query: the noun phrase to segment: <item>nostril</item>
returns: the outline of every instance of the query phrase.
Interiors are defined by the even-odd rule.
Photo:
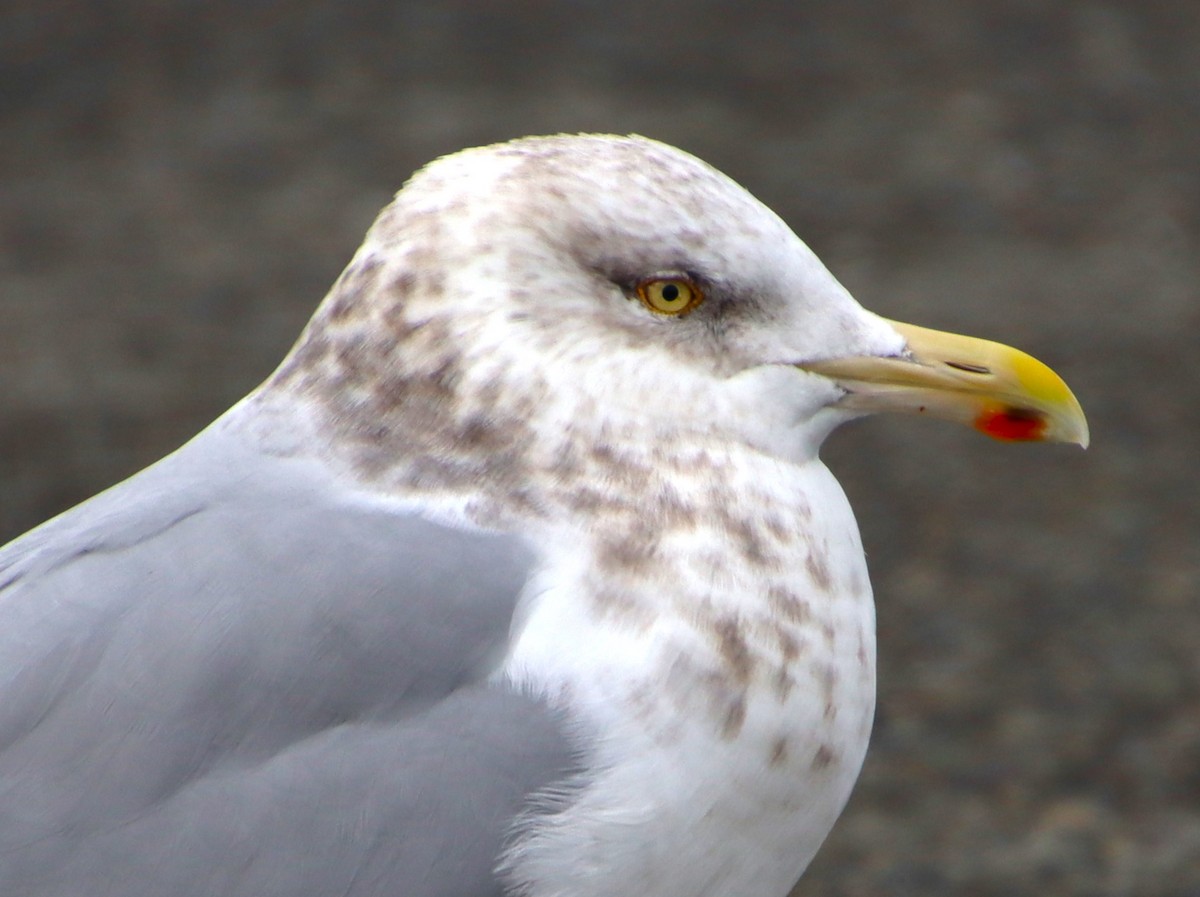
[[[992,373],[990,369],[983,366],[957,362],[947,361],[946,366],[969,373],[984,375],[989,375]]]

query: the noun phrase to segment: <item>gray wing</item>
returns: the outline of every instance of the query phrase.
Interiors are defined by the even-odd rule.
[[[492,871],[509,825],[533,792],[563,782],[575,760],[558,718],[536,700],[481,681],[503,645],[531,558],[516,539],[461,531],[346,498],[301,460],[263,457],[216,426],[161,463],[0,550],[0,893],[7,895],[382,895],[470,897],[503,893]]]

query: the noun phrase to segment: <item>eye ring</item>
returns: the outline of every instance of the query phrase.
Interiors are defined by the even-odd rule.
[[[636,288],[637,295],[644,306],[654,313],[667,316],[679,316],[694,310],[704,299],[703,291],[692,279],[682,276],[648,278],[637,283]]]

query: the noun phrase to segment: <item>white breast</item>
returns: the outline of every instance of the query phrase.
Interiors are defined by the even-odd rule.
[[[503,674],[564,708],[590,751],[588,783],[562,812],[544,818],[514,846],[506,864],[509,874],[533,895],[773,897],[786,894],[813,856],[847,800],[867,746],[874,705],[874,612],[857,526],[840,487],[819,461],[794,466],[745,452],[712,470],[679,474],[670,486],[680,508],[646,524],[616,515],[622,530],[562,531],[549,544],[547,564],[527,595],[527,607]]]

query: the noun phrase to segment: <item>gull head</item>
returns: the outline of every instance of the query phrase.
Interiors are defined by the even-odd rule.
[[[862,308],[783,221],[733,180],[680,150],[646,138],[587,135],[528,138],[448,155],[418,172],[387,206],[267,389],[299,396],[349,445],[363,468],[405,468],[408,477],[434,477],[437,465],[480,479],[488,468],[529,462],[534,448],[562,460],[572,441],[600,442],[725,441],[793,460],[810,459],[833,426],[860,413],[895,410],[961,420],[999,438],[1087,442],[1086,422],[1070,390],[1042,363],[1005,346],[890,322]]]

